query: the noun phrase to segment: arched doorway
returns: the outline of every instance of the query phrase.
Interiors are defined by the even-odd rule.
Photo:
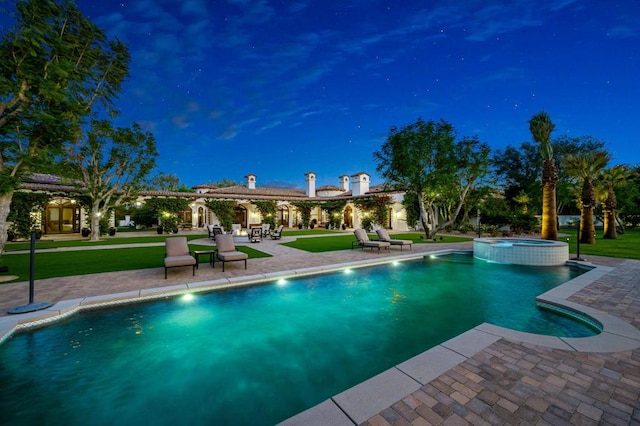
[[[351,206],[347,205],[344,210],[344,223],[346,227],[353,228],[353,210]]]
[[[277,225],[283,225],[286,227],[290,226],[289,225],[289,208],[286,206],[281,206],[278,208],[277,215]]]
[[[247,210],[244,206],[239,205],[235,207],[234,212],[234,216],[233,223],[236,224],[240,224],[243,228],[247,228]]]
[[[198,227],[200,228],[204,227],[205,216],[203,207],[199,207],[197,213]]]

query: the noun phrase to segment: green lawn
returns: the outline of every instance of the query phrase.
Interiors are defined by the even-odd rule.
[[[285,245],[310,252],[319,252],[343,250],[347,250],[352,248],[352,244],[355,240],[355,236],[351,234],[347,235],[342,234],[330,237],[302,238],[291,242],[283,243]],[[407,233],[405,234],[396,234],[392,235],[392,239],[402,239],[411,240],[417,244],[421,244],[432,243],[430,244],[443,243],[470,241],[471,237],[461,237],[439,236],[436,241],[431,241],[425,240],[423,234],[415,233]],[[377,239],[376,234],[369,234],[370,239]]]
[[[580,256],[594,255],[621,258],[636,259],[640,259],[640,229],[627,229],[624,234],[619,234],[617,239],[613,240],[602,239],[602,229],[596,230],[596,244],[580,244]],[[577,229],[562,229],[560,233],[569,235],[566,237],[560,237],[558,241],[567,241],[569,238],[570,251],[573,255],[577,253]]]
[[[152,247],[87,250],[52,252],[37,252],[35,260],[35,279],[149,268],[158,268],[163,266],[164,246]],[[616,240],[602,240],[602,231],[598,229],[596,245],[580,244],[580,254],[585,256],[594,255],[634,259],[640,259],[640,230],[627,230],[625,234],[620,234]],[[291,247],[311,252],[350,250],[355,239],[354,235],[324,230],[287,231],[283,234],[288,236],[306,235],[337,234],[333,236],[323,236],[303,238],[284,244]],[[99,242],[90,242],[86,240],[67,240],[53,241],[39,240],[36,244],[37,249],[60,247],[81,247],[105,245],[162,242],[171,235],[149,235],[124,238],[108,237]],[[0,266],[9,266],[9,274],[19,276],[15,281],[25,281],[29,279],[29,253],[4,255],[0,260]],[[421,233],[393,234],[393,239],[408,239],[417,244],[432,244],[469,241],[474,235],[461,237],[439,236],[436,241],[426,241]],[[561,232],[569,237],[561,237],[559,241],[569,241],[571,254],[576,254],[576,229],[563,229]],[[247,246],[238,246],[239,250],[248,253],[250,258],[269,257],[269,255]],[[29,250],[29,242],[7,243],[6,251]],[[190,250],[208,250],[211,246],[190,244]],[[186,235],[189,240],[201,239],[204,235]],[[375,239],[375,234],[370,234],[370,239]]]
[[[163,267],[163,262],[165,246],[152,247],[143,247],[95,250],[87,250],[52,252],[37,252],[35,256],[35,279],[41,279],[66,276],[141,269]],[[8,266],[10,275],[16,275],[20,278],[10,282],[29,280],[30,253],[5,255],[0,260],[0,264]],[[238,250],[249,254],[249,258],[271,257],[270,255],[246,246],[237,246]],[[211,246],[190,244],[190,250],[212,250]]]

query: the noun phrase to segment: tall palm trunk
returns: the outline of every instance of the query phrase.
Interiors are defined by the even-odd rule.
[[[593,217],[593,207],[584,206],[581,211],[581,233],[580,242],[587,244],[595,244],[595,229]]]
[[[616,218],[616,213],[617,201],[613,189],[608,190],[608,196],[603,204],[604,220],[604,230],[603,239],[617,239]]]
[[[553,158],[543,161],[542,191],[543,190],[542,208],[541,239],[552,240],[558,240],[556,198],[556,193],[557,171]]]
[[[589,178],[585,178],[583,185],[582,191],[581,228],[581,233],[580,242],[587,244],[595,244],[594,208],[596,199],[595,194],[595,189],[592,180]]]

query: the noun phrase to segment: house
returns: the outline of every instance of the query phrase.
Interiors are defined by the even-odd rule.
[[[391,197],[392,202],[389,208],[388,223],[383,224],[386,228],[397,230],[408,230],[405,210],[403,205],[404,193],[385,190],[382,185],[371,185],[369,173],[361,172],[350,176],[344,175],[340,176],[337,186],[329,185],[316,188],[316,173],[308,171],[305,175],[305,184],[304,189],[265,187],[257,185],[257,175],[248,174],[244,184],[227,187],[220,187],[204,184],[193,187],[194,192],[144,191],[139,193],[137,205],[152,197],[177,197],[190,199],[189,209],[181,214],[181,222],[195,228],[201,228],[208,224],[219,224],[218,220],[205,204],[206,199],[236,200],[234,222],[246,228],[263,221],[261,213],[251,201],[272,200],[277,203],[276,224],[291,228],[301,225],[301,214],[292,203],[303,201],[322,201],[343,200],[347,202],[341,222],[348,228],[356,228],[361,226],[363,213],[353,204],[356,200],[379,195],[386,195]],[[43,232],[47,234],[60,234],[79,233],[86,222],[86,211],[70,196],[75,193],[82,193],[80,189],[55,176],[36,173],[21,183],[20,191],[40,191],[50,193],[52,197],[45,211],[41,213],[40,221]],[[319,206],[312,210],[311,220],[314,225],[323,226],[328,222],[327,214]],[[112,225],[116,225],[112,217]]]

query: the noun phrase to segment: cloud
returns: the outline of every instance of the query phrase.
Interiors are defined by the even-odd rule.
[[[225,140],[230,140],[235,138],[238,134],[237,126],[235,125],[231,125],[227,127],[218,135],[218,139]]]
[[[623,25],[619,25],[611,28],[607,31],[607,35],[614,38],[628,38],[637,37],[639,34],[637,29],[629,26]]]
[[[190,123],[188,122],[188,118],[186,115],[183,114],[172,117],[171,121],[173,125],[179,128],[186,128],[190,126]]]

